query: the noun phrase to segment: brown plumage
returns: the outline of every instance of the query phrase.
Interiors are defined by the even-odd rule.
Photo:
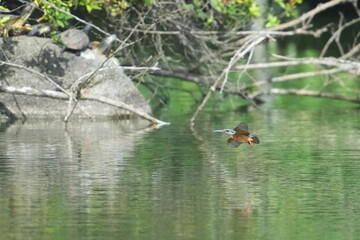
[[[227,141],[228,145],[229,146],[235,148],[239,146],[240,146],[240,144],[244,142],[251,146],[254,144],[259,144],[260,142],[259,138],[256,136],[251,135],[249,131],[248,126],[246,123],[242,122],[232,130],[233,129],[215,130],[213,131],[216,132],[221,132],[226,134],[230,136],[229,137]]]

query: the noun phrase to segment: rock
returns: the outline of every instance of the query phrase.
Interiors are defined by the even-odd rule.
[[[151,112],[150,106],[131,81],[125,74],[115,58],[107,59],[97,51],[89,49],[81,53],[79,57],[72,53],[66,52],[62,53],[59,47],[46,38],[21,36],[11,38],[5,43],[0,40],[3,50],[0,54],[0,59],[5,62],[10,62],[19,66],[23,66],[26,68],[21,68],[2,64],[0,67],[0,75],[1,83],[18,88],[29,87],[41,90],[45,90],[62,91],[59,89],[64,89],[70,92],[73,86],[83,82],[91,76],[90,80],[86,82],[84,92],[88,94],[107,97],[114,100],[123,102],[147,113]],[[66,115],[68,110],[68,101],[46,98],[0,93],[0,115],[10,117],[13,115],[19,118],[25,117],[30,119],[45,118],[59,118],[63,119]],[[72,118],[123,118],[132,115],[127,111],[99,102],[80,100],[73,113]],[[30,71],[35,71],[47,76],[56,82],[56,84],[52,83],[39,75]],[[92,76],[95,71],[97,72]]]

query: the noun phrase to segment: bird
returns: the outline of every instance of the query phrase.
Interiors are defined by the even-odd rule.
[[[242,144],[243,143],[247,143],[250,147],[254,144],[259,144],[260,142],[259,138],[256,136],[250,134],[247,123],[241,122],[240,124],[233,129],[213,130],[213,132],[218,133],[224,133],[229,136],[227,143],[229,147],[236,148]]]
[[[110,48],[112,44],[116,39],[116,35],[114,34],[112,34],[105,38],[100,42],[101,41],[93,41],[90,43],[90,47],[91,49],[95,49],[100,53],[108,57],[109,56],[113,53],[112,52],[110,49]]]
[[[44,36],[50,33],[51,29],[49,24],[47,23],[41,23],[31,26],[31,29],[27,35],[30,36]]]

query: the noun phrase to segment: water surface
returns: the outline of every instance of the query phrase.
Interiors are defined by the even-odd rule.
[[[28,122],[1,127],[0,140],[0,239],[213,239],[337,239],[357,239],[360,233],[360,118],[360,111],[351,109],[331,111],[296,111],[276,110],[233,113],[224,118],[222,113],[202,115],[194,129],[190,129],[186,121],[178,120],[172,125],[158,129],[148,128],[146,122],[129,120],[116,122],[73,122],[65,129],[61,122]],[[236,149],[226,147],[226,135],[212,133],[213,129],[234,128],[240,121],[248,122],[251,131],[260,138],[261,144],[251,147],[244,144]]]

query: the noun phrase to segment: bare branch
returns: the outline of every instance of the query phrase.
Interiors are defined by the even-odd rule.
[[[92,95],[88,94],[83,94],[78,100],[90,100],[100,102],[126,110],[139,116],[140,117],[150,121],[155,125],[160,125],[169,124],[169,123],[159,120],[146,113],[123,102],[110,99],[105,97]],[[40,97],[51,98],[55,99],[68,100],[68,95],[62,92],[55,91],[51,90],[39,90],[34,88],[26,87],[18,88],[11,86],[6,86],[0,83],[0,92],[15,94],[30,96]]]
[[[153,117],[145,112],[144,112],[125,103],[120,101],[116,101],[102,96],[98,96],[85,94],[85,95],[80,98],[82,100],[91,100],[96,101],[110,105],[120,108],[124,109],[133,113],[151,122],[155,125],[166,125],[170,124],[170,123],[162,121]]]
[[[212,84],[209,79],[211,78],[210,76],[196,75],[187,72],[177,71],[173,71],[169,70],[161,69],[162,70],[149,72],[149,74],[156,76],[174,79],[179,79],[185,81],[194,83],[200,86],[210,87],[213,85]],[[221,90],[226,93],[240,96],[246,99],[249,99],[246,97],[246,91],[245,93],[246,88],[242,88],[238,89],[232,86],[228,87],[225,85],[224,89]],[[216,90],[220,91],[222,87],[216,86]]]
[[[288,22],[286,22],[277,26],[267,29],[269,31],[279,31],[294,27],[300,24],[306,25],[306,20],[312,19],[315,15],[319,13],[337,5],[342,4],[349,2],[351,2],[354,0],[332,0],[325,3],[320,4],[314,9],[305,13],[301,16],[300,17]],[[254,35],[250,35],[237,41],[237,45],[241,45],[245,43],[249,38],[253,36]],[[316,33],[320,34],[324,32],[323,30],[319,32]],[[315,37],[319,37],[321,35],[314,35]],[[298,31],[302,31],[304,30],[300,30]]]
[[[357,103],[360,103],[360,98],[349,97],[341,95],[329,93],[325,93],[317,91],[314,91],[302,89],[288,89],[272,88],[271,91],[272,94],[287,95],[291,95],[308,96],[324,98],[339,100]]]
[[[234,66],[233,70],[255,69],[264,68],[281,67],[298,65],[303,64],[313,64],[331,66],[339,68],[343,71],[347,71],[353,74],[360,75],[360,62],[357,62],[340,59],[335,58],[331,57],[321,58],[291,58],[273,54],[273,56],[283,59],[290,60],[288,61],[275,62],[267,63],[263,63],[243,65]]]
[[[268,29],[270,30],[282,30],[290,28],[295,26],[299,24],[302,24],[307,20],[314,17],[317,14],[328,9],[340,4],[343,4],[349,2],[353,2],[353,0],[332,0],[327,2],[319,4],[318,5],[315,9],[314,9],[305,13],[301,16],[300,17],[293,20],[279,25],[271,28]]]
[[[264,36],[259,36],[252,39],[251,39],[242,47],[241,47],[231,59],[228,65],[222,72],[218,77],[214,83],[210,88],[210,89],[205,97],[194,113],[190,121],[191,125],[194,125],[197,116],[204,107],[214,91],[215,91],[218,85],[223,78],[237,62],[253,49],[256,46],[262,42],[268,37]]]
[[[61,90],[61,91],[65,93],[69,96],[70,96],[70,93],[63,88],[63,87],[58,84],[52,79],[48,77],[48,76],[25,66],[12,63],[3,61],[0,60],[1,65],[5,65],[15,67],[21,69],[23,69],[33,74],[40,76],[42,78],[43,78],[49,82],[57,88]]]
[[[360,43],[358,44],[353,47],[352,48],[350,51],[342,56],[340,57],[343,59],[347,59],[351,57],[357,53],[360,52]]]
[[[336,73],[344,71],[342,69],[334,68],[335,69],[324,70],[312,72],[308,72],[292,74],[272,78],[271,81],[273,83],[277,82],[281,82],[303,78],[312,77],[320,75],[327,75]]]
[[[359,22],[360,22],[360,18],[356,18],[351,21],[344,24],[345,25],[340,25],[338,29],[334,32],[325,45],[321,53],[320,52],[320,57],[323,57],[327,51],[331,43],[340,36],[342,31],[348,27],[349,27]]]

